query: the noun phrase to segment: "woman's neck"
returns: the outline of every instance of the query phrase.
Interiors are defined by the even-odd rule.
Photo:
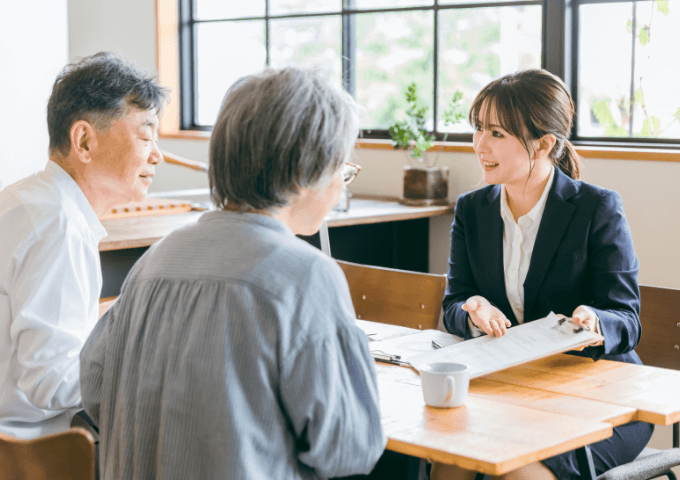
[[[526,182],[521,184],[504,184],[508,205],[516,222],[521,217],[530,212],[540,199],[552,172],[552,164],[548,161],[536,161],[530,176]]]

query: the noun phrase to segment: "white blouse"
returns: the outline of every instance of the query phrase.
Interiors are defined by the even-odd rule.
[[[44,170],[0,190],[0,432],[25,439],[68,430],[73,412],[80,407],[79,370],[79,352],[98,318],[98,302],[102,282],[98,246],[106,232],[79,186],[60,166],[50,161]]]
[[[501,187],[500,213],[504,223],[503,244],[504,275],[506,288],[506,294],[514,314],[520,324],[524,322],[524,284],[530,264],[532,254],[538,231],[545,208],[548,194],[552,186],[554,178],[554,168],[553,166],[547,183],[539,200],[530,212],[520,217],[516,223],[507,201],[507,194],[504,186]],[[483,332],[474,325],[468,317],[468,323],[473,337],[480,336]]]
[[[553,166],[547,183],[539,200],[531,211],[520,217],[516,223],[507,201],[507,194],[504,186],[501,190],[501,216],[504,222],[503,247],[504,273],[507,297],[518,323],[522,324],[524,320],[524,284],[530,264],[532,254],[538,231],[545,208],[547,197],[552,185],[554,177],[554,168]]]

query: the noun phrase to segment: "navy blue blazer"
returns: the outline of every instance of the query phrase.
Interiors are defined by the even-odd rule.
[[[640,339],[641,329],[639,317],[640,297],[637,279],[639,264],[633,246],[632,235],[623,210],[622,200],[616,192],[571,179],[557,168],[539,228],[524,286],[524,322],[545,317],[551,311],[570,316],[578,305],[589,305],[599,316],[605,346],[587,348],[574,354],[640,364],[640,360],[634,350]],[[481,295],[503,312],[513,325],[518,324],[506,295],[503,260],[503,221],[500,213],[501,185],[491,185],[458,197],[451,235],[451,253],[449,261],[448,286],[443,304],[445,326],[450,332],[467,339],[471,337],[466,312],[461,307],[470,296]]]

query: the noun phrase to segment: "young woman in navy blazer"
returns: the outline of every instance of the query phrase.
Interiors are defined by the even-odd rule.
[[[604,340],[574,354],[640,364],[640,359],[634,350],[640,338],[638,262],[620,196],[615,192],[580,181],[579,158],[568,139],[574,113],[573,103],[563,81],[543,70],[527,70],[495,80],[481,91],[472,105],[469,118],[475,128],[474,145],[488,186],[458,197],[451,235],[451,250],[447,292],[443,304],[445,326],[450,332],[468,339],[481,334],[502,336],[509,327],[545,317],[550,311],[572,317],[575,324],[587,325],[602,335]],[[612,437],[591,446],[597,474],[632,460],[644,449],[654,429],[648,423],[637,422],[615,428]],[[559,479],[576,479],[580,476],[574,451],[517,469],[504,478]],[[473,474],[460,468],[434,464],[431,478],[473,478]]]

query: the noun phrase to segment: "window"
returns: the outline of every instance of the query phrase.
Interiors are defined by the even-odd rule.
[[[268,66],[295,65],[314,68],[345,87],[365,110],[362,122],[365,138],[388,138],[387,127],[404,114],[406,85],[415,81],[423,103],[429,108],[427,126],[441,137],[447,132],[440,116],[456,89],[464,93],[464,106],[468,108],[477,92],[492,79],[524,68],[545,68],[565,79],[577,103],[578,115],[572,138],[579,141],[677,144],[680,139],[680,65],[672,49],[680,43],[680,1],[670,0],[252,0],[245,2],[216,0],[181,0],[179,24],[181,60],[181,128],[209,130],[216,116],[223,95],[235,79]],[[465,122],[450,129],[449,139],[470,140],[471,127]]]
[[[680,2],[663,0],[611,2],[582,0],[577,12],[578,31],[577,46],[574,62],[577,73],[575,95],[578,114],[575,138],[637,142],[644,139],[662,143],[677,142],[680,138],[680,60],[676,50],[680,42]]]

